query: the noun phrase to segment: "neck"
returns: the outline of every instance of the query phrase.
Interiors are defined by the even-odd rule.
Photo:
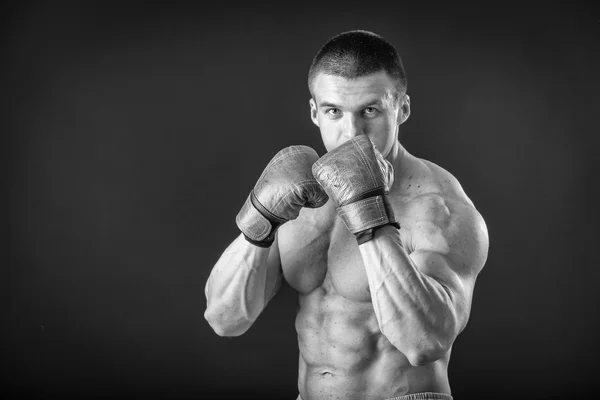
[[[390,192],[395,182],[399,181],[402,174],[403,163],[407,158],[410,154],[406,150],[400,143],[399,141],[396,141],[388,155],[384,158],[392,164],[394,172],[390,187],[389,186]]]
[[[408,155],[408,153],[405,148],[401,145],[399,141],[396,141],[388,154],[385,158],[387,160],[395,167]]]

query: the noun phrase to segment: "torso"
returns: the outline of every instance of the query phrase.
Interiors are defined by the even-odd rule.
[[[401,352],[391,345],[379,329],[371,301],[365,268],[354,236],[348,232],[330,200],[325,206],[317,209],[303,209],[298,218],[282,226],[278,234],[279,246],[283,273],[286,280],[299,294],[299,309],[296,320],[300,354],[299,361],[299,389],[303,400],[336,398],[353,399],[384,399],[405,394],[427,391],[450,393],[446,370],[450,353],[433,363],[419,367],[412,366]],[[443,183],[449,174],[434,165],[407,155],[402,166],[402,173],[397,172],[390,196],[396,217],[402,227],[400,233],[407,252],[411,252],[412,237],[419,234],[419,229],[432,219],[448,218],[448,203],[458,195],[454,192],[449,192]]]

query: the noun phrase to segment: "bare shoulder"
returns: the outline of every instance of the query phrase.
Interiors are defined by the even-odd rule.
[[[469,198],[456,178],[448,171],[432,162],[411,156],[406,172],[402,174],[398,188],[394,188],[393,192],[399,201],[398,208],[401,225],[406,226],[404,234],[410,252],[433,252],[446,257],[457,274],[467,276],[476,276],[483,267],[487,258],[489,244],[488,231],[483,217]]]

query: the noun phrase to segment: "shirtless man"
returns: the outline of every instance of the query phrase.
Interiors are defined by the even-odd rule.
[[[485,223],[455,177],[439,166],[409,154],[398,141],[399,126],[411,115],[403,65],[395,49],[379,35],[364,31],[350,31],[330,39],[316,55],[309,72],[311,120],[319,127],[327,153],[321,158],[307,146],[293,146],[280,151],[267,166],[235,220],[242,233],[226,249],[214,267],[206,285],[207,308],[204,316],[219,336],[236,336],[245,333],[280,288],[284,280],[299,293],[299,309],[295,322],[299,344],[298,399],[452,399],[447,370],[453,342],[467,324],[475,281],[487,258],[488,238]]]

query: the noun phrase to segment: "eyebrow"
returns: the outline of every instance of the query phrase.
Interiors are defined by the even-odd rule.
[[[359,108],[365,108],[370,106],[377,105],[381,106],[382,104],[381,100],[374,100],[363,104],[358,107]],[[340,106],[333,103],[331,103],[327,101],[325,101],[318,103],[319,107],[325,107],[340,108]]]

